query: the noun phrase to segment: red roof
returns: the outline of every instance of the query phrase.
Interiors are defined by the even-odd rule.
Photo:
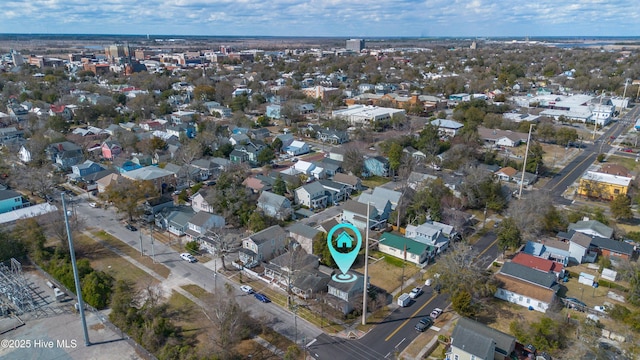
[[[55,113],[62,113],[65,109],[65,105],[53,105],[53,103],[50,107],[51,111]]]
[[[560,273],[563,269],[563,265],[554,261],[541,258],[528,254],[520,252],[514,257],[511,261],[518,264],[541,271],[546,272],[550,271],[556,273]]]

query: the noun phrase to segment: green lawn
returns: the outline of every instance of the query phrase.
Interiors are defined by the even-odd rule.
[[[372,189],[376,187],[387,183],[390,182],[390,179],[382,177],[377,176],[373,176],[362,180],[362,184],[368,188]]]
[[[98,238],[103,241],[108,245],[120,251],[138,261],[155,272],[159,275],[167,279],[170,273],[170,269],[163,265],[158,263],[154,263],[152,259],[148,256],[141,256],[139,251],[125,244],[111,235],[102,230],[92,232],[92,234]]]

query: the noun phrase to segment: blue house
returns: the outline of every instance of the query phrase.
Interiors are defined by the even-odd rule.
[[[0,214],[12,211],[29,205],[29,202],[24,202],[21,194],[15,191],[11,190],[0,190]]]
[[[90,160],[86,160],[86,161],[80,164],[74,165],[72,167],[73,178],[81,178],[86,176],[100,171],[105,170],[101,165]]]
[[[281,106],[279,105],[268,105],[266,108],[266,116],[269,118],[276,119],[280,119],[281,117]]]
[[[378,176],[385,177],[389,176],[389,172],[390,168],[388,159],[381,156],[376,156],[365,159],[364,164],[364,172],[366,176]]]

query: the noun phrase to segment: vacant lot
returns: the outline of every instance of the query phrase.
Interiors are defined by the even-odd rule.
[[[401,286],[403,270],[403,266],[397,266],[395,261],[392,263],[385,261],[382,257],[389,255],[375,253],[377,254],[371,256],[380,259],[374,262],[370,258],[368,269],[371,284],[385,290],[389,293],[392,292]],[[411,263],[407,263],[404,267],[404,288],[412,287],[412,282],[406,281],[419,272],[420,269]],[[364,266],[363,264],[353,270],[364,274]],[[393,258],[393,260],[396,260],[401,263],[401,260]]]
[[[103,271],[110,275],[117,280],[124,280],[129,281],[141,286],[155,285],[159,282],[154,278],[128,261],[113,252],[94,240],[84,235],[74,236],[74,246],[79,258],[87,258],[94,269]]]

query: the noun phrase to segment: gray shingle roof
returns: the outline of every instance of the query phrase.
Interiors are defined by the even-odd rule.
[[[579,231],[583,229],[586,229],[594,231],[605,237],[611,238],[613,234],[613,229],[605,225],[598,221],[594,220],[588,220],[584,221],[579,221],[568,226],[568,230],[572,230]]]
[[[278,225],[274,225],[250,236],[254,243],[259,244],[264,243],[264,242],[278,238],[286,238],[286,233],[284,229]]]
[[[503,274],[529,282],[546,288],[551,288],[556,285],[556,276],[553,272],[546,273],[532,269],[523,265],[511,262],[506,262],[503,266],[499,272]]]
[[[317,234],[321,232],[321,231],[302,223],[295,223],[288,229],[291,234],[301,235],[302,236],[309,239],[313,239]]]
[[[464,343],[466,338],[465,334],[478,334],[486,338],[492,339],[495,343],[496,352],[498,352],[504,355],[508,355],[515,345],[515,339],[513,336],[506,334],[480,323],[467,318],[460,318],[452,335],[452,344],[457,347],[459,347],[457,341],[461,341]],[[491,353],[489,357],[483,356],[484,359],[489,358],[491,359],[495,356]],[[459,330],[459,334],[455,332]],[[468,331],[463,331],[463,329]]]
[[[615,252],[632,256],[634,249],[633,245],[627,243],[622,241],[613,240],[608,238],[598,237],[594,237],[591,242],[591,245],[596,246],[602,249],[606,249]]]

